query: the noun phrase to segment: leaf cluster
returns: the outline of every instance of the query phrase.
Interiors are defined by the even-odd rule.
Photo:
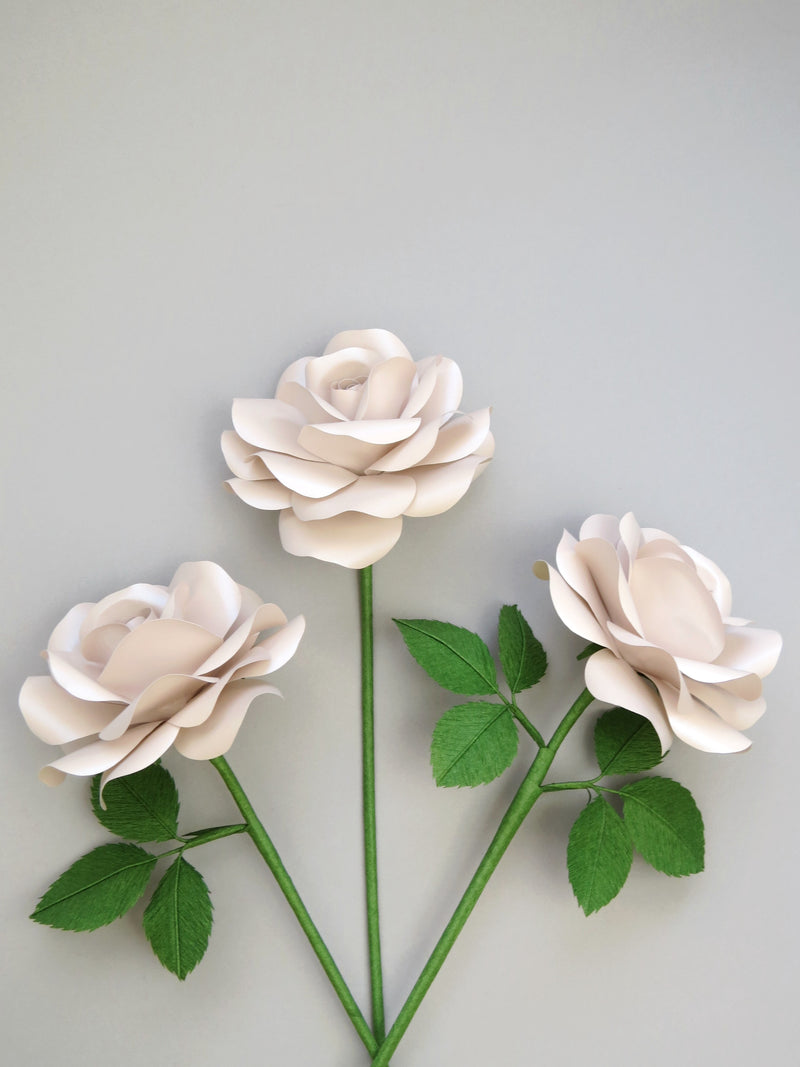
[[[600,774],[585,787],[598,791],[578,816],[570,832],[567,853],[569,879],[578,902],[588,916],[610,902],[621,890],[631,869],[634,849],[655,869],[671,876],[683,876],[702,871],[704,864],[704,833],[702,817],[690,792],[676,781],[662,776],[643,777],[614,790],[596,784],[603,776],[636,774],[654,768],[662,759],[658,736],[650,721],[621,708],[614,708],[600,716],[595,729],[594,743]],[[623,803],[621,816],[607,799],[608,795],[619,797]]]
[[[206,951],[212,924],[212,907],[208,888],[199,872],[184,859],[183,852],[194,840],[178,837],[179,796],[173,778],[159,762],[137,773],[109,782],[101,794],[99,775],[92,779],[90,797],[92,808],[99,822],[110,832],[126,840],[98,846],[71,865],[46,891],[30,917],[38,923],[68,931],[92,931],[112,922],[133,908],[144,895],[160,856],[140,847],[142,843],[181,841],[180,846],[161,855],[175,857],[157,885],[143,915],[143,928],[154,952],[164,966],[182,980],[194,969]]]
[[[500,610],[498,626],[498,645],[500,665],[511,697],[506,697],[500,688],[497,666],[489,648],[479,635],[467,629],[437,620],[408,619],[395,621],[412,656],[441,687],[456,694],[479,697],[494,696],[496,700],[474,700],[451,707],[435,725],[431,749],[431,762],[436,783],[440,786],[474,786],[494,780],[512,764],[519,747],[518,723],[538,739],[538,733],[516,705],[516,696],[539,682],[546,671],[548,657],[517,606],[507,605]]]

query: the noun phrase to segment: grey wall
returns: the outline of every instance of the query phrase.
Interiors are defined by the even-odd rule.
[[[708,870],[696,879],[665,879],[638,862],[621,897],[588,921],[573,902],[564,867],[565,834],[581,798],[556,798],[534,810],[394,1059],[398,1067],[559,1064],[789,1063],[796,1043],[796,978],[797,524],[798,54],[800,11],[795,3],[586,0],[331,2],[6,2],[2,4],[3,212],[3,571],[4,816],[5,1044],[11,1064],[273,1064],[351,1067],[366,1058],[285,905],[245,839],[222,841],[197,860],[213,889],[216,925],[207,958],[183,986],[156,964],[134,914],[93,935],[58,934],[25,919],[40,892],[77,855],[103,840],[76,779],[51,792],[35,776],[51,752],[26,731],[14,707],[22,678],[42,669],[37,653],[67,608],[137,580],[165,582],[182,559],[214,558],[246,584],[310,621],[302,653],[276,678],[287,698],[254,706],[230,755],[362,1004],[367,998],[360,873],[355,577],[348,571],[282,553],[273,521],[223,493],[219,441],[233,396],[270,396],[283,366],[345,328],[380,325],[401,335],[417,358],[440,351],[461,363],[468,409],[493,404],[497,460],[458,507],[438,519],[408,521],[400,545],[376,568],[380,851],[388,1011],[394,1015],[477,861],[523,767],[483,790],[435,790],[427,763],[430,728],[448,701],[408,659],[389,616],[443,616],[489,634],[501,603],[518,601],[551,651],[551,675],[526,705],[546,730],[579,687],[578,642],[561,628],[530,566],[591,511],[634,512],[715,558],[733,580],[736,612],[784,632],[788,651],[766,688],[770,706],[745,757],[707,756],[677,745],[664,768],[692,789],[706,817]],[[168,755],[190,826],[231,820],[235,813],[212,769]],[[563,762],[585,765],[583,742]]]

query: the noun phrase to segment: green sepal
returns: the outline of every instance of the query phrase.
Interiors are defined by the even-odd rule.
[[[534,635],[530,626],[516,605],[506,605],[501,608],[499,619],[498,636],[500,659],[504,674],[512,693],[517,694],[537,684],[545,674],[547,666],[547,657],[542,645]]]
[[[487,783],[497,777],[511,765],[518,751],[519,735],[512,714],[504,705],[477,701],[456,706],[448,710],[435,726],[431,750],[431,762],[436,783],[440,786],[474,786]]]
[[[702,871],[704,867],[704,828],[701,814],[690,792],[677,782],[667,778],[655,776],[641,779],[622,788],[624,820],[636,848],[647,862],[656,869],[671,876],[684,876]]]
[[[604,798],[598,796],[584,808],[577,818],[570,831],[567,850],[567,862],[569,879],[578,902],[587,916],[608,904],[621,890],[631,869],[633,852],[630,835],[622,819]]]
[[[158,857],[133,844],[118,843],[99,846],[79,859],[56,880],[42,897],[30,918],[39,923],[60,929],[75,931],[90,931],[113,922],[135,905],[144,892]]]
[[[598,718],[594,732],[594,747],[601,775],[605,776],[641,773],[658,765],[663,760],[661,746],[656,730],[648,719],[618,707],[605,712]]]
[[[159,762],[138,772],[110,781],[103,790],[101,804],[100,789],[101,775],[94,776],[91,783],[91,802],[94,813],[100,823],[111,832],[126,839],[139,842],[160,842],[174,840],[178,835],[179,797],[173,778]]]
[[[143,915],[144,930],[155,954],[165,968],[182,980],[197,966],[206,951],[212,927],[212,906],[208,888],[201,874],[180,855],[169,867],[160,881]]]
[[[592,642],[587,645],[575,658],[579,661],[586,659],[596,652],[601,650],[604,646],[602,646]]]
[[[497,692],[496,668],[490,652],[484,641],[472,631],[444,622],[433,620],[408,620],[394,619],[412,656],[440,686],[454,693],[468,695],[485,695]]]

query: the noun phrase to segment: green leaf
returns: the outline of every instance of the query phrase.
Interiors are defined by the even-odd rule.
[[[154,842],[171,841],[178,836],[177,824],[179,808],[179,799],[173,778],[159,762],[133,774],[113,780],[106,785],[102,795],[103,808],[100,801],[100,775],[93,777],[91,785],[91,801],[94,814],[103,826],[120,837],[139,842]]]
[[[662,760],[661,745],[654,726],[645,718],[618,707],[605,712],[597,721],[594,733],[594,746],[601,775],[615,775],[639,773],[657,766]]]
[[[448,623],[432,620],[404,620],[394,619],[411,654],[439,685],[455,693],[469,695],[484,695],[497,692],[496,668],[488,647],[478,635],[468,630]]]
[[[488,782],[499,776],[512,762],[517,753],[519,736],[512,714],[505,706],[486,702],[471,702],[450,708],[436,725],[433,735],[431,761],[436,783],[440,786],[474,786]]]
[[[578,816],[570,831],[567,852],[567,862],[569,879],[578,902],[587,916],[609,903],[618,893],[627,879],[632,863],[632,846],[630,836],[621,818],[604,798],[598,797],[589,803]]]
[[[54,882],[41,899],[30,918],[37,922],[64,930],[87,931],[109,924],[133,907],[144,892],[158,857],[133,844],[117,843],[100,846],[78,860]]]
[[[575,658],[579,661],[586,659],[597,651],[601,650],[603,646],[597,644],[592,642],[587,645]]]
[[[539,682],[545,673],[547,665],[546,653],[517,606],[505,605],[500,612],[498,634],[500,658],[504,674],[513,694],[517,694]]]
[[[164,966],[182,981],[192,971],[202,958],[206,950],[212,926],[212,906],[208,889],[200,873],[180,855],[161,878],[143,917],[144,930],[155,954]]]
[[[624,803],[624,818],[635,847],[654,868],[671,876],[682,876],[702,871],[704,866],[704,833],[702,817],[690,792],[676,781],[661,777],[648,777],[625,786],[621,791]]]

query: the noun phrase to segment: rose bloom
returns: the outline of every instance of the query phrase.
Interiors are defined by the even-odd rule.
[[[621,519],[599,514],[586,519],[577,542],[566,530],[556,552],[556,569],[539,560],[534,569],[537,576],[549,579],[554,608],[568,629],[603,648],[586,659],[585,685],[597,699],[626,708],[651,720],[666,751],[674,736],[702,751],[731,752],[748,749],[750,741],[740,731],[753,725],[765,711],[761,680],[774,668],[782,645],[779,633],[748,627],[747,620],[731,617],[731,590],[727,577],[709,559],[660,530],[640,527],[631,512]]]
[[[190,759],[209,759],[224,754],[232,744],[252,700],[261,693],[281,694],[262,679],[292,658],[306,625],[301,615],[288,622],[283,612],[231,578],[220,566],[211,562],[182,563],[168,587],[139,583],[111,594],[97,603],[82,603],[70,610],[52,633],[45,654],[51,675],[29,677],[22,686],[19,705],[30,729],[45,742],[69,747],[68,753],[43,769],[40,776],[49,784],[58,784],[66,774],[85,775],[103,774],[103,783],[151,765],[172,745]]]
[[[494,452],[488,407],[467,415],[457,412],[462,396],[462,375],[453,360],[437,356],[415,362],[401,340],[385,330],[346,331],[335,336],[320,357],[298,359],[281,376],[274,399],[236,399],[232,411],[234,430],[222,434],[222,452],[235,477],[226,484],[245,502],[260,509],[281,511],[279,528],[283,547],[292,554],[318,558],[352,568],[367,567],[387,554],[400,537],[403,516],[430,516],[442,513],[459,501]]]

